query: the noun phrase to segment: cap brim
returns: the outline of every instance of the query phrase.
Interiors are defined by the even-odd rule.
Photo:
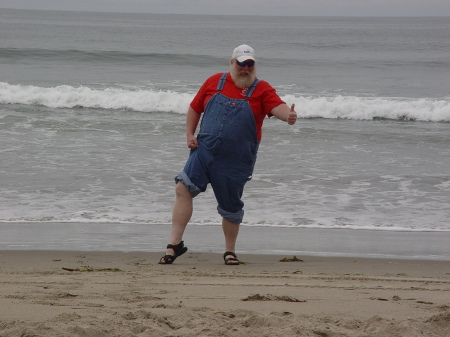
[[[242,55],[244,56],[240,56],[236,58],[239,62],[243,62],[249,60],[254,60],[255,62],[255,58],[252,56],[246,55]]]

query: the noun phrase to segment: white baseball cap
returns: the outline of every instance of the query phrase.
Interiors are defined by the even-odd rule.
[[[236,59],[240,62],[243,62],[247,60],[255,60],[255,53],[253,48],[247,45],[243,44],[234,49],[232,56],[232,59]]]

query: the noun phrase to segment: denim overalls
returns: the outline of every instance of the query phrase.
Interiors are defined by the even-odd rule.
[[[220,215],[230,222],[238,224],[242,222],[244,213],[243,208],[244,204],[241,199],[245,183],[251,179],[252,174],[256,159],[258,147],[256,124],[248,99],[231,99],[220,92],[225,85],[227,73],[224,73],[220,79],[217,88],[217,93],[210,98],[205,109],[197,138],[199,147],[191,151],[189,158],[182,172],[175,178],[176,182],[181,181],[188,189],[193,197],[206,190],[207,184],[211,183],[218,205],[217,209]],[[243,97],[250,98],[259,80],[256,79],[252,86],[248,89]]]

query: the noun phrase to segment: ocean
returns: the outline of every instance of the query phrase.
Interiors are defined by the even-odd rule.
[[[185,143],[185,116],[190,102],[203,81],[212,74],[227,71],[232,49],[245,42],[257,51],[258,77],[271,83],[287,104],[295,103],[300,120],[292,127],[276,119],[266,119],[254,174],[244,191],[245,214],[242,230],[274,238],[274,229],[284,241],[280,251],[303,252],[302,248],[285,240],[300,238],[314,230],[359,235],[363,232],[374,238],[413,236],[411,246],[431,235],[441,242],[439,251],[420,253],[422,257],[450,258],[450,206],[450,17],[398,18],[214,16],[41,11],[0,9],[0,224],[0,249],[72,249],[161,250],[167,239],[174,196],[174,177],[183,167],[189,153]],[[209,189],[195,199],[193,216],[190,225],[200,237],[196,250],[215,250],[209,243],[220,238],[220,223],[213,192]],[[321,235],[315,248],[328,254],[340,254],[323,248],[333,243]],[[55,234],[58,244],[32,239]],[[374,255],[366,245],[360,249],[362,255]],[[274,252],[269,243],[263,252]],[[100,236],[93,239],[92,228]],[[81,235],[73,240],[74,230]]]

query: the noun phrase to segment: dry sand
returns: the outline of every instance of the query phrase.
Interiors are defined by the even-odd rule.
[[[237,266],[225,266],[220,254],[189,252],[177,259],[174,265],[157,265],[161,253],[148,253],[44,251],[0,251],[0,337],[59,336],[93,337],[114,336],[153,336],[157,337],[194,336],[246,336],[315,336],[390,336],[450,336],[450,261],[396,260],[297,256],[304,261],[278,262],[283,258],[294,258],[290,256],[258,255],[238,255],[245,264]]]

